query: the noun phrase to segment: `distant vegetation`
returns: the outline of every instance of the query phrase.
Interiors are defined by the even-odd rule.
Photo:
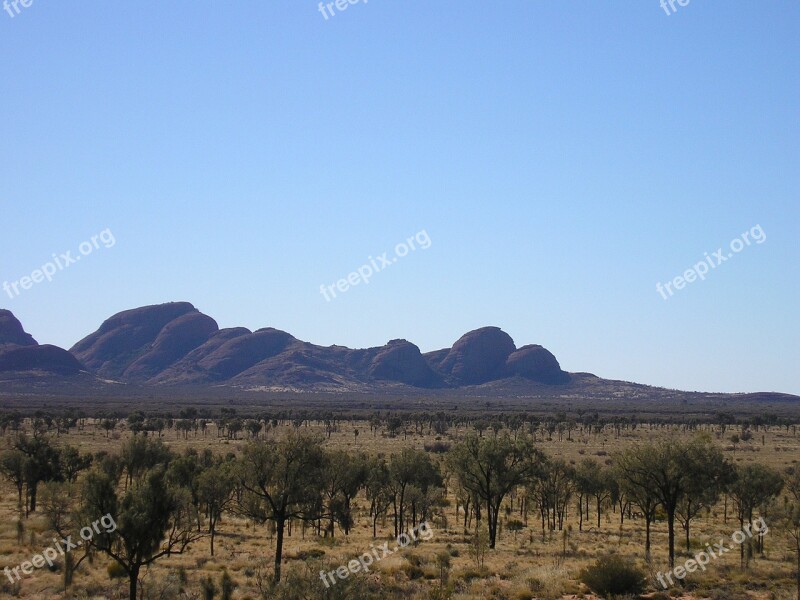
[[[561,415],[546,419],[517,415],[486,420],[440,414],[381,414],[348,423],[330,413],[284,412],[243,417],[230,407],[211,417],[189,407],[175,416],[134,412],[123,418],[108,416],[90,418],[81,413],[0,414],[4,450],[0,453],[0,474],[13,491],[21,541],[27,520],[43,515],[49,533],[65,536],[109,512],[118,524],[117,530],[96,536],[60,566],[64,591],[77,584],[86,559],[107,558],[109,578],[126,578],[129,598],[139,598],[143,573],[188,551],[214,557],[220,528],[231,522],[249,523],[263,538],[263,552],[273,558],[268,577],[263,564],[253,584],[263,598],[299,598],[311,588],[324,598],[345,592],[366,597],[390,593],[371,577],[354,577],[336,588],[313,587],[300,569],[284,573],[286,538],[317,541],[324,550],[306,554],[313,561],[325,556],[324,549],[342,536],[370,534],[359,548],[362,552],[385,525],[393,538],[428,521],[434,528],[460,537],[463,549],[448,543],[427,563],[409,566],[409,582],[423,576],[430,597],[451,597],[462,584],[449,575],[453,556],[474,559],[474,576],[488,577],[486,563],[501,544],[533,544],[537,528],[542,543],[558,540],[554,555],[559,564],[576,553],[570,538],[603,527],[612,511],[621,532],[626,520],[644,524],[644,534],[636,560],[608,552],[574,576],[599,594],[638,593],[647,586],[660,589],[641,574],[651,567],[655,532],[671,568],[682,548],[692,553],[694,524],[723,508],[724,533],[762,517],[769,521],[776,539],[795,540],[791,547],[800,561],[800,471],[751,462],[739,464],[733,460],[773,431],[781,431],[796,440],[797,424],[766,415],[742,423],[726,417],[714,425],[643,423],[627,418],[601,420],[597,414]],[[619,439],[638,432],[647,434],[638,441],[570,461],[549,451],[554,444],[587,444],[590,435]],[[223,577],[194,582],[196,595],[175,597],[231,597],[238,584],[226,570]],[[739,567],[745,573],[754,559],[765,554],[764,536],[742,545]],[[69,442],[87,437],[109,446],[98,452],[84,452]],[[391,452],[357,449],[365,440],[394,440]],[[346,450],[330,443],[346,429],[354,449]],[[171,449],[192,439],[206,442],[206,448]],[[2,581],[6,593],[19,593],[20,582]],[[224,452],[210,450],[213,441],[228,443]],[[323,560],[317,570],[337,568]]]

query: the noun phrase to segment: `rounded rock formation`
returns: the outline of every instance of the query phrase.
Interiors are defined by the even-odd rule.
[[[544,383],[552,384],[565,382],[569,380],[569,376],[561,370],[560,366],[555,356],[541,345],[526,345],[511,354],[508,358],[506,363],[509,373]]]
[[[465,384],[480,384],[503,376],[507,359],[516,349],[513,339],[498,327],[485,327],[470,332],[461,337],[453,346],[439,366],[440,370],[460,383]]]

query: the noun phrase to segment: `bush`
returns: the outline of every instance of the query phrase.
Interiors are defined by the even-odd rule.
[[[221,596],[222,600],[231,600],[234,591],[238,585],[232,579],[229,574],[227,570],[225,569],[222,574],[220,584]]]
[[[313,549],[303,550],[297,553],[296,558],[297,560],[306,561],[313,559],[318,559],[322,558],[326,554],[324,550],[317,548],[311,548]]]
[[[470,556],[474,559],[477,567],[483,569],[486,554],[488,550],[490,541],[488,529],[485,523],[481,523],[476,529],[476,533],[470,541],[469,552]]]
[[[419,556],[412,553],[407,553],[404,558],[409,562],[401,567],[410,580],[420,579],[425,576],[425,572],[423,568],[424,560]]]
[[[201,579],[200,583],[201,589],[201,594],[202,600],[214,600],[218,590],[210,576],[209,575],[206,579]]]
[[[611,554],[600,558],[592,565],[581,571],[579,579],[594,592],[604,597],[615,595],[639,594],[644,590],[645,577],[642,571],[621,557]]]
[[[322,600],[349,600],[355,598],[359,600],[382,600],[387,597],[395,597],[390,594],[395,591],[390,588],[388,593],[380,588],[379,584],[371,577],[363,577],[359,574],[350,576],[344,579],[336,578],[333,583],[327,578],[327,584],[321,582],[320,571],[328,572],[337,568],[337,563],[325,563],[318,561],[310,561],[306,563],[295,563],[287,568],[280,583],[274,586],[270,583],[268,587],[261,590],[261,598],[265,600],[306,600],[310,598]]]
[[[452,445],[446,442],[437,441],[433,443],[424,443],[424,449],[426,452],[433,453],[443,454],[448,452]]]
[[[110,579],[125,578],[128,576],[125,570],[119,563],[115,562],[110,562],[107,567],[107,572]]]

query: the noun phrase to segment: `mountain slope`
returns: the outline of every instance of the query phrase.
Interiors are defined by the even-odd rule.
[[[427,389],[450,388],[487,383],[515,376],[546,384],[566,383],[570,377],[561,370],[554,356],[539,346],[529,346],[518,350],[510,336],[496,327],[486,327],[466,334],[447,351],[423,355],[417,346],[407,340],[393,340],[380,348],[354,349],[338,346],[325,347],[305,342],[277,329],[267,328],[252,332],[244,328],[219,330],[215,321],[185,301],[128,310],[114,315],[103,323],[98,330],[77,343],[70,351],[97,376],[126,382],[156,384],[221,384],[261,387],[267,386],[353,390],[374,386],[401,385]]]
[[[0,308],[0,374],[12,375],[16,377],[24,376],[55,375],[63,376],[76,375],[84,369],[81,363],[70,353],[63,349],[50,345],[40,345],[31,335],[24,331],[22,324],[10,311]]]
[[[39,345],[10,311],[0,309],[0,381],[11,384],[13,392],[38,393],[45,388],[65,393],[112,394],[123,388],[140,391],[179,388],[199,397],[213,389],[227,389],[232,395],[241,392],[291,392],[356,393],[457,398],[549,398],[563,401],[621,399],[636,403],[703,397],[742,399],[743,395],[706,394],[663,389],[628,382],[606,380],[587,373],[568,373],[562,370],[556,357],[540,344],[517,347],[512,338],[498,327],[484,327],[464,334],[451,347],[423,354],[411,341],[397,339],[377,348],[353,349],[342,346],[320,346],[297,339],[289,333],[269,327],[253,331],[243,327],[223,329],[188,302],[175,302],[122,311],[103,322],[98,329],[74,345],[70,352],[54,346]],[[761,393],[748,396],[755,402],[792,402],[800,398],[785,394]],[[24,387],[32,382],[33,392]]]

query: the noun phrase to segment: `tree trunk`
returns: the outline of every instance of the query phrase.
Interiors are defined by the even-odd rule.
[[[743,568],[745,564],[745,552],[744,543],[743,543],[741,544],[740,545],[740,568]],[[740,530],[743,529],[744,522],[744,518],[742,516],[740,519]]]
[[[590,517],[589,510],[589,495],[587,495],[586,498],[585,507],[586,515],[586,519],[588,522]]]
[[[399,535],[398,510],[398,505],[396,495],[393,501],[393,506],[394,528],[394,534],[396,538]]]
[[[601,526],[601,498],[597,496],[597,527],[600,528]]]
[[[675,507],[667,508],[668,530],[668,541],[669,563],[670,569],[673,569],[675,565],[675,532],[674,528],[675,522]]]
[[[346,536],[349,536],[350,531],[351,515],[351,504],[350,497],[346,495],[345,500],[345,515],[344,532]]]
[[[64,571],[63,576],[64,588],[64,592],[66,593],[73,580],[74,566],[73,556],[71,552],[66,552],[64,558]]]
[[[276,521],[277,535],[274,568],[274,581],[276,584],[280,582],[281,574],[282,551],[284,532],[285,524],[285,520],[282,518]]]
[[[728,497],[726,493],[724,496],[724,524],[728,525],[727,524],[728,520],[728,510],[727,512],[728,504]]]
[[[690,522],[688,518],[688,516],[684,526],[686,540],[685,538],[686,543],[686,547],[687,553],[691,551],[690,542]]]
[[[137,566],[132,566],[129,572],[129,600],[136,600],[137,598],[138,578],[140,566],[136,565]]]
[[[489,511],[488,518],[490,538],[490,548],[495,550],[496,543],[498,518],[500,509],[500,505],[499,501],[497,506],[493,507],[489,504],[487,507]]]

